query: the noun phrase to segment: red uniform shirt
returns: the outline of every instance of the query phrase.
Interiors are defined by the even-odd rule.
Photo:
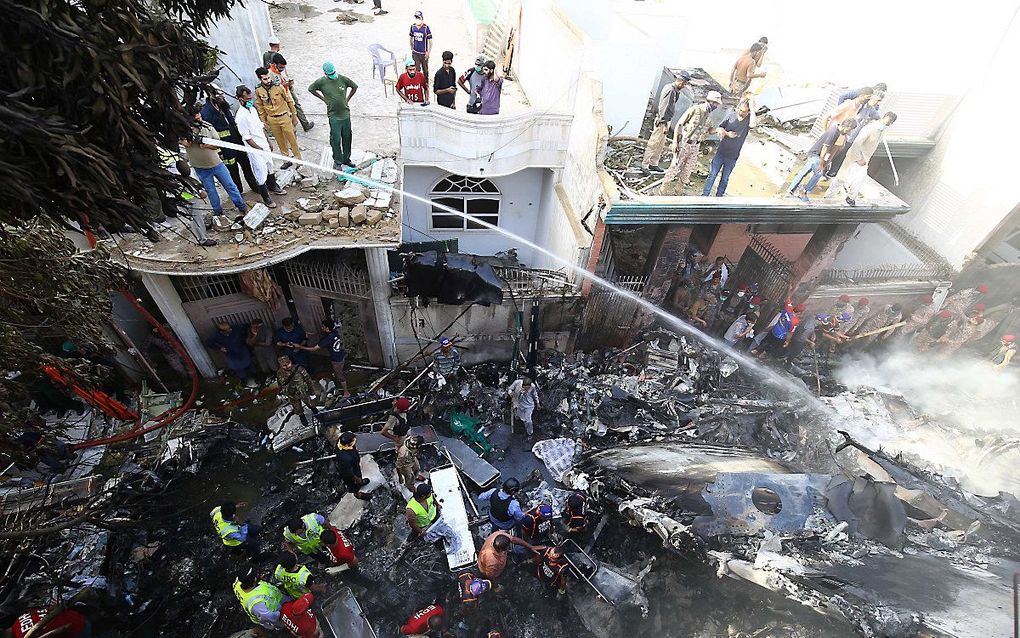
[[[47,630],[53,630],[67,625],[67,630],[57,635],[61,638],[74,638],[82,634],[86,626],[87,620],[85,616],[75,610],[66,610],[45,625]],[[17,618],[11,628],[14,638],[23,638],[42,618],[48,611],[44,609],[37,609],[26,612]]]
[[[314,600],[313,594],[309,593],[296,600],[285,602],[281,607],[281,622],[291,635],[301,638],[315,638],[319,628],[317,619],[311,608],[311,604]]]
[[[400,630],[403,635],[423,634],[428,632],[429,628],[429,619],[435,616],[443,614],[443,608],[437,605],[432,605],[415,613],[401,628]]]
[[[344,565],[348,565],[356,559],[353,543],[339,530],[334,527],[330,526],[330,529],[335,533],[337,540],[332,547],[326,547],[327,554],[334,566]]]
[[[405,96],[409,101],[419,103],[424,102],[424,95],[425,79],[423,74],[419,72],[412,78],[409,74],[405,72],[397,79],[396,88],[398,92],[402,89]]]

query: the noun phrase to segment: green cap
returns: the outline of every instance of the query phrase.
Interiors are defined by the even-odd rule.
[[[329,61],[327,61],[322,64],[322,69],[325,75],[333,75],[336,71],[334,64]]]

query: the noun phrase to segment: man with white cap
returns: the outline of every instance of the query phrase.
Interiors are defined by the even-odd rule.
[[[714,90],[708,92],[705,103],[691,105],[677,121],[674,132],[673,151],[673,160],[663,179],[660,194],[667,195],[674,179],[678,180],[677,190],[682,194],[684,186],[689,179],[697,162],[701,144],[706,134],[713,134],[718,130],[714,127],[710,127],[710,115],[721,103],[721,94]]]
[[[272,62],[273,55],[281,51],[281,42],[279,38],[273,35],[269,40],[269,50],[263,53],[263,67],[268,68]]]
[[[427,82],[423,73],[419,72],[414,60],[410,58],[406,60],[404,73],[400,75],[395,85],[395,89],[399,97],[407,104],[418,104],[427,105]]]

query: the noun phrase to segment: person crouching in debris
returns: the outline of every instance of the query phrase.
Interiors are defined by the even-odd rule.
[[[460,596],[462,604],[471,608],[476,608],[481,598],[484,594],[492,589],[492,580],[478,578],[471,572],[464,572],[458,576]]]
[[[279,368],[276,374],[281,393],[291,405],[292,412],[297,414],[302,424],[308,426],[309,424],[304,412],[304,405],[308,407],[314,414],[318,414],[318,409],[315,404],[314,382],[305,368],[292,362],[290,358],[284,355],[278,358]]]
[[[424,444],[424,437],[417,435],[412,437],[404,437],[403,441],[397,449],[396,454],[396,471],[402,484],[409,490],[413,492],[415,485],[415,481],[419,478],[421,469],[418,459],[418,452]]]
[[[993,365],[995,369],[1000,370],[1009,366],[1017,351],[1017,345],[1015,341],[1015,336],[1011,334],[1005,334],[1000,339],[1000,343],[994,351],[989,355],[989,360]]]
[[[320,532],[320,538],[323,548],[323,553],[334,568],[345,564],[351,570],[358,570],[358,561],[352,541],[340,530],[333,526]]]
[[[410,429],[408,418],[408,413],[411,407],[411,402],[409,398],[403,396],[399,396],[393,401],[392,408],[380,433],[383,436],[392,441],[399,447],[403,442]]]
[[[433,361],[437,372],[448,379],[458,371],[461,365],[461,356],[458,350],[454,348],[451,340],[445,336],[440,339],[440,349],[433,353]]]
[[[400,628],[401,636],[410,636],[434,638],[451,638],[455,635],[448,631],[444,609],[439,604],[433,604],[414,613]]]
[[[311,513],[288,521],[283,531],[284,542],[283,548],[291,552],[300,553],[307,556],[311,556],[320,562],[327,562],[326,558],[320,554],[324,546],[321,540],[321,534],[325,527],[326,521],[325,517],[317,513]]]
[[[506,531],[514,530],[524,519],[525,515],[516,497],[521,488],[520,482],[514,478],[505,480],[500,488],[493,488],[479,495],[479,500],[489,505],[488,517],[489,521],[495,529]]]
[[[323,638],[323,633],[320,627],[316,616],[311,607],[315,600],[314,594],[308,593],[294,600],[286,602],[281,605],[281,621],[286,630],[293,636],[297,638]]]
[[[337,445],[338,451],[336,455],[337,467],[340,477],[346,486],[349,493],[362,500],[369,500],[371,495],[360,490],[369,484],[370,480],[363,477],[360,462],[360,453],[356,448],[356,437],[354,433],[346,431],[341,434]]]
[[[280,554],[277,565],[273,574],[273,578],[279,587],[290,596],[296,599],[308,593],[323,593],[326,589],[325,585],[314,581],[314,576],[307,566],[298,564],[296,555],[290,551],[285,551]]]
[[[529,439],[534,436],[533,414],[535,409],[539,407],[540,401],[537,388],[532,379],[525,377],[513,382],[507,391],[511,400],[512,408],[512,418],[516,418],[524,424],[525,430]]]
[[[579,492],[575,492],[567,499],[562,517],[567,533],[574,536],[585,533],[588,529],[588,510],[587,499],[585,495]]]
[[[441,539],[445,539],[447,553],[454,554],[460,550],[461,542],[458,536],[442,517],[442,507],[435,498],[431,485],[427,483],[422,483],[416,486],[413,497],[409,500],[405,509],[405,516],[415,537],[422,538],[426,544],[431,544]]]
[[[527,512],[520,526],[522,539],[534,545],[546,545],[551,543],[552,522],[554,513],[551,505],[542,503]]]
[[[262,636],[268,635],[263,630],[276,631],[284,628],[281,618],[281,608],[284,603],[293,600],[277,587],[259,578],[253,567],[246,567],[237,576],[233,584],[233,590],[242,607],[253,623],[258,626],[257,633]]]
[[[478,554],[477,567],[481,574],[493,582],[497,581],[506,568],[511,551],[515,545],[522,547],[534,554],[538,554],[546,548],[542,546],[534,546],[520,538],[503,531],[494,531],[485,540]]]
[[[563,550],[559,547],[549,547],[544,552],[541,560],[536,569],[536,574],[539,580],[546,586],[548,591],[556,591],[557,598],[561,597],[566,594],[567,576],[569,566],[565,559]]]
[[[231,548],[238,548],[244,550],[252,559],[258,555],[258,550],[256,538],[258,531],[258,526],[253,523],[246,522],[238,516],[237,510],[246,506],[244,502],[236,504],[230,500],[216,507],[209,513],[217,533],[220,537],[224,546]]]

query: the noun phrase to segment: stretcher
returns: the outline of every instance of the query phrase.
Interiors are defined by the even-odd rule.
[[[392,451],[396,449],[395,443],[378,432],[372,432],[368,433],[356,433],[356,445],[357,449],[362,455],[375,453]],[[435,430],[430,424],[426,426],[417,426],[409,428],[408,435],[412,437],[419,435],[423,437],[426,445],[434,445],[438,442],[439,438]]]
[[[435,495],[442,507],[441,516],[453,530],[460,540],[460,547],[457,552],[452,554],[447,551],[447,556],[450,569],[454,571],[473,563],[476,557],[474,539],[468,525],[468,517],[464,502],[464,495],[461,489],[456,467],[450,466],[440,469],[433,470],[430,474],[430,479]]]
[[[345,587],[323,602],[321,609],[320,626],[325,637],[340,638],[378,638],[350,588]]]
[[[500,476],[500,471],[483,459],[462,440],[439,436],[439,444],[447,449],[452,461],[474,484],[483,489],[487,489],[494,485]]]

